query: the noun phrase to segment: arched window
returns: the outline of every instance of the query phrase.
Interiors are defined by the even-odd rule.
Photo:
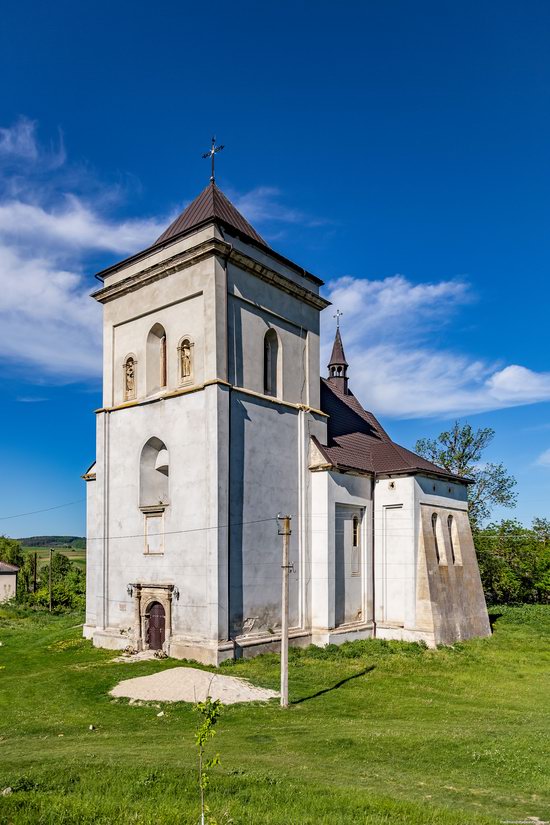
[[[123,366],[123,396],[125,401],[134,400],[137,395],[137,379],[136,370],[137,362],[133,355],[129,355],[125,360]]]
[[[434,541],[435,553],[438,564],[446,566],[447,562],[444,537],[442,532],[440,520],[437,514],[433,512],[432,517],[432,526]]]
[[[160,439],[153,437],[147,441],[142,450],[140,460],[140,508],[150,510],[161,510],[169,504],[169,456],[166,446]]]
[[[178,348],[178,364],[179,380],[180,384],[192,383],[193,379],[193,343],[188,336],[181,339]]]
[[[437,514],[433,513],[432,516],[432,526],[434,542],[436,558],[438,563],[440,563],[440,553],[437,532],[437,525],[438,519]]]
[[[456,563],[454,546],[453,539],[453,516],[449,514],[447,521],[448,532],[452,563],[454,564]]]
[[[146,362],[147,384],[147,394],[149,395],[159,391],[167,386],[166,334],[164,328],[159,324],[155,324],[149,332],[147,340],[147,355]]]
[[[279,343],[277,334],[275,330],[271,328],[266,333],[264,339],[264,394],[277,397],[280,390],[279,383]]]
[[[459,535],[456,519],[452,515],[448,515],[447,523],[453,565],[462,565],[462,560]]]

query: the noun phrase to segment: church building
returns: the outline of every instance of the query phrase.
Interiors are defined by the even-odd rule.
[[[272,249],[212,181],[151,246],[97,274],[102,286],[92,295],[104,307],[103,403],[97,414],[97,458],[87,473],[87,586],[85,635],[98,646],[114,649],[163,649],[168,655],[210,663],[276,649],[280,640],[282,556],[277,514],[291,515],[289,621],[291,645],[324,644],[371,637],[424,641],[431,646],[491,633],[468,517],[466,482],[398,445],[354,395],[339,327],[325,378],[320,378],[319,315],[329,304],[320,294],[322,280]]]

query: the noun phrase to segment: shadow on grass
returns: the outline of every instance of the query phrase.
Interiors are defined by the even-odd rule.
[[[494,612],[496,613],[489,613],[489,619],[491,631],[494,631],[494,627],[496,623],[503,615],[503,613],[498,612],[500,613]]]
[[[304,697],[290,702],[291,705],[297,705],[309,700],[314,699],[338,689],[351,681],[367,674],[375,669],[375,665],[371,665],[354,674],[339,681],[335,684],[333,686],[322,689],[309,696]]]

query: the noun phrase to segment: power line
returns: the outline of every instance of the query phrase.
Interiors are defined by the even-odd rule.
[[[80,503],[86,500],[85,498],[81,498],[81,499],[63,504],[57,505],[50,507],[22,513],[6,516],[0,517],[0,520],[6,520],[37,514],[67,507],[75,504]]]

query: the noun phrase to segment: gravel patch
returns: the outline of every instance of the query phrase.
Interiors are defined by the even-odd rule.
[[[257,701],[267,701],[280,695],[273,691],[254,686],[245,679],[208,672],[190,667],[176,667],[148,676],[132,678],[121,682],[110,691],[111,696],[129,698],[135,700],[174,702],[178,701],[191,702],[204,701],[209,694],[212,699],[218,699],[224,704]]]

